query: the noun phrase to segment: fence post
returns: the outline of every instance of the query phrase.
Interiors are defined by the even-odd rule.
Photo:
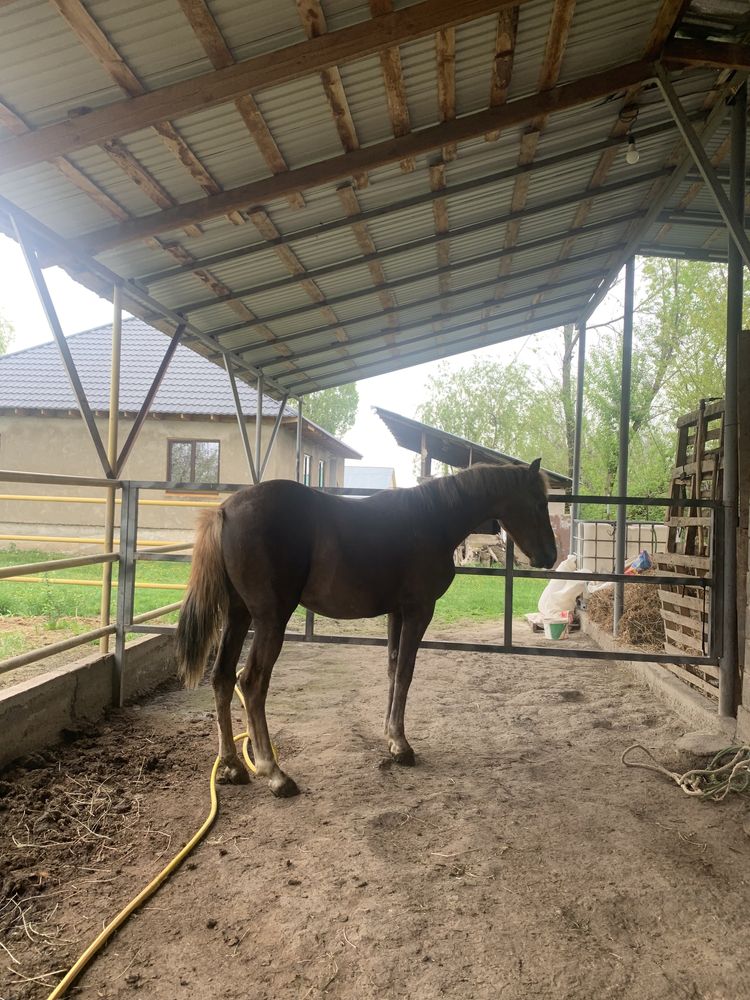
[[[135,558],[137,535],[138,502],[139,490],[128,482],[123,482],[122,489],[118,582],[116,635],[113,681],[113,705],[120,707],[124,701],[124,663],[125,643],[128,627],[132,623],[134,604],[136,567]]]
[[[514,563],[514,543],[511,537],[506,532],[505,586],[504,591],[504,626],[503,645],[506,650],[510,651],[513,639],[513,589],[514,579],[513,575]]]

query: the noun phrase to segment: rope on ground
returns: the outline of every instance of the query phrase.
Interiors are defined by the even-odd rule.
[[[216,784],[216,779],[221,761],[218,755],[213,764],[209,780],[210,802],[209,811],[203,823],[193,836],[159,874],[126,905],[104,928],[85,950],[66,974],[49,995],[47,1000],[59,1000],[111,937],[137,909],[141,907],[161,886],[174,872],[194,849],[205,837],[213,825],[218,814],[219,803]],[[245,762],[252,773],[256,774],[256,767],[250,755],[250,742],[248,733],[244,732],[235,737],[235,742],[242,741],[242,751]],[[236,691],[244,708],[245,702],[240,689],[236,687]],[[275,758],[277,751],[272,747]]]
[[[675,782],[688,795],[718,801],[723,800],[729,792],[746,792],[750,790],[750,744],[728,746],[715,755],[706,768],[694,768],[682,774],[668,769],[660,765],[652,753],[642,743],[635,743],[627,748],[621,755],[621,761],[625,766],[653,771],[662,774]],[[651,762],[627,760],[628,756],[637,750],[645,754]]]

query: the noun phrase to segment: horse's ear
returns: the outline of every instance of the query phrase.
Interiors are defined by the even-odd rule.
[[[529,469],[529,473],[533,475],[539,473],[540,469],[541,458],[537,458],[530,464]]]

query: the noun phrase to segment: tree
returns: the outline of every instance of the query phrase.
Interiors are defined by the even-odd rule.
[[[0,315],[0,355],[4,355],[12,344],[14,331],[10,322]]]
[[[335,436],[340,437],[353,427],[359,402],[359,397],[356,382],[345,385],[321,391],[305,397],[303,407],[303,415]]]
[[[541,455],[543,464],[558,469],[566,451],[564,425],[559,412],[559,389],[557,396],[539,381],[531,367],[519,362],[505,364],[495,360],[478,359],[466,367],[452,371],[444,362],[428,380],[427,401],[418,408],[418,418],[425,423],[485,446],[528,461]]]

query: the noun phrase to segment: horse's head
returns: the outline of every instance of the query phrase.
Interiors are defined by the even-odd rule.
[[[547,496],[548,484],[545,475],[540,470],[540,459],[535,459],[527,469],[522,470],[522,482],[511,494],[503,498],[503,512],[500,518],[502,524],[515,543],[529,559],[532,567],[539,568],[552,568],[557,560],[557,547],[549,517]]]

